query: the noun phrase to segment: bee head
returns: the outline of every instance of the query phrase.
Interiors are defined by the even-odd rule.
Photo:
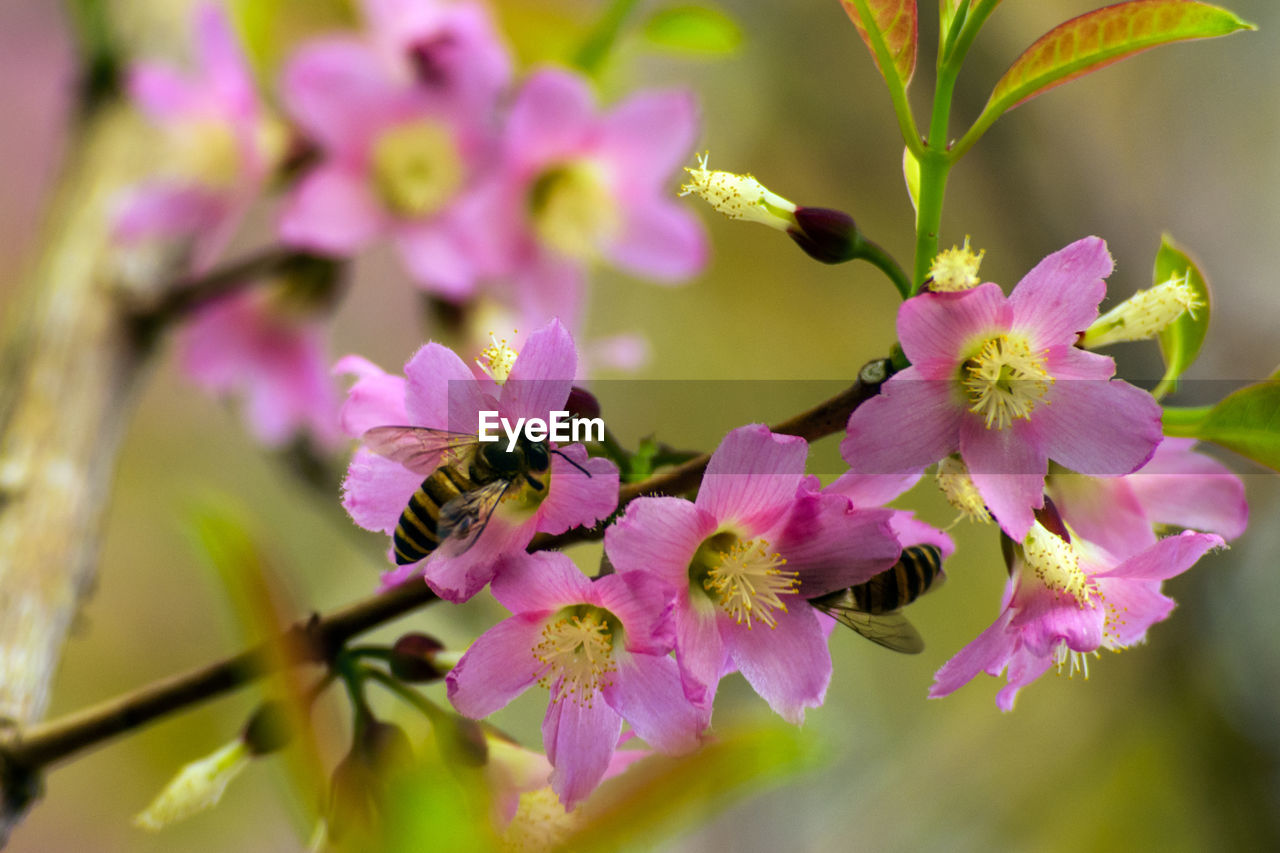
[[[513,449],[507,450],[506,446],[500,443],[487,444],[481,451],[487,463],[496,475],[510,479],[524,471],[543,471],[550,467],[549,452],[545,442],[535,442],[522,435],[518,439]]]

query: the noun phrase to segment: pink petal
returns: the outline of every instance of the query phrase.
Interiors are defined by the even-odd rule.
[[[1080,537],[1100,546],[1116,557],[1123,557],[1135,553],[1155,544],[1157,538],[1153,530],[1152,521],[1138,502],[1130,485],[1131,478],[1098,478],[1061,471],[1053,473],[1048,482],[1049,493],[1062,516]]]
[[[591,793],[605,775],[621,730],[622,718],[599,696],[561,699],[550,704],[542,726],[544,748],[554,768],[549,782],[566,810],[571,810]]]
[[[888,475],[864,474],[848,471],[829,485],[826,491],[847,496],[855,507],[868,508],[880,506],[893,500],[913,487],[920,479],[923,473],[919,471]]]
[[[529,257],[519,263],[512,276],[515,291],[512,298],[523,315],[536,322],[543,322],[555,319],[571,328],[577,328],[581,324],[587,282],[584,268],[580,262],[558,256],[548,251],[534,251]]]
[[[475,374],[452,350],[433,342],[422,346],[405,365],[406,387],[406,409],[411,423],[473,435],[478,432],[478,412],[484,410],[499,410],[496,402],[486,395],[484,385],[475,378]]]
[[[918,545],[933,545],[939,549],[944,560],[950,557],[955,551],[955,544],[948,534],[918,519],[910,511],[894,511],[890,520],[890,527],[903,548]]]
[[[1053,657],[1036,655],[1025,647],[1020,647],[1010,657],[1008,663],[1007,685],[997,693],[996,704],[1000,710],[1007,712],[1012,710],[1017,695],[1020,689],[1036,680],[1053,665]]]
[[[457,235],[436,219],[425,222],[403,223],[396,228],[396,243],[407,270],[412,278],[426,289],[450,301],[459,302],[475,295],[477,271],[465,246]]]
[[[530,524],[519,524],[500,517],[500,512],[493,517],[470,549],[458,553],[452,542],[447,541],[421,563],[423,576],[432,589],[445,600],[457,603],[467,601],[486,586],[495,576],[503,565],[502,558],[510,556],[513,551],[522,552],[532,538],[533,530]]]
[[[388,374],[376,365],[360,356],[349,355],[336,362],[332,370],[335,375],[351,375],[356,377],[356,381],[349,390],[340,415],[342,428],[350,437],[358,437],[373,427],[387,425],[405,425],[409,419],[404,404],[406,383],[403,377]]]
[[[948,695],[971,680],[981,672],[1001,672],[1017,647],[1017,637],[1008,629],[1014,613],[1007,609],[1000,614],[997,620],[938,670],[928,694],[931,699]]]
[[[534,73],[526,82],[518,95],[507,120],[508,154],[514,162],[528,168],[534,168],[578,154],[586,143],[594,122],[594,98],[585,79],[565,71],[550,69]]]
[[[611,162],[616,173],[623,177],[630,186],[651,191],[662,187],[665,181],[689,158],[697,133],[697,105],[692,93],[682,91],[644,92],[633,96],[620,104],[600,121],[598,147],[600,154]]]
[[[196,9],[195,48],[199,63],[218,99],[240,117],[247,117],[256,112],[257,102],[256,87],[246,58],[223,10],[213,3],[204,3]]]
[[[404,109],[405,93],[389,77],[380,57],[364,43],[353,38],[330,37],[311,40],[293,54],[282,74],[281,93],[286,110],[306,134],[316,141],[331,155],[348,162],[358,162],[371,145],[374,135]]]
[[[785,526],[771,541],[771,547],[785,558],[787,570],[799,572],[800,582],[799,594],[805,598],[813,598],[867,581],[874,575],[891,567],[899,557],[901,548],[889,525],[891,511],[882,509],[856,509],[849,506],[847,497],[830,493],[805,495],[798,498]]]
[[[729,521],[745,522],[755,519],[769,526],[777,520],[776,512],[790,508],[803,477],[808,444],[799,437],[773,434],[765,425],[753,424],[735,429],[726,436],[712,456],[696,500],[696,505],[723,523]]]
[[[912,363],[935,362],[957,365],[968,356],[967,349],[974,348],[976,338],[988,337],[1009,330],[1012,313],[999,286],[993,283],[986,283],[970,290],[952,293],[925,293],[904,302],[900,308],[897,319],[897,332],[905,353]],[[946,376],[930,376],[937,380]]]
[[[160,123],[166,123],[198,115],[208,104],[203,92],[182,75],[167,66],[151,63],[139,63],[129,70],[126,83],[129,96],[149,118]]]
[[[1162,437],[1162,410],[1149,393],[1121,381],[1067,380],[1056,382],[1047,395],[1043,405],[1037,406],[1032,418],[1043,449],[1053,460],[1079,473],[1098,475],[1127,474],[1142,466],[1151,456]]]
[[[604,254],[614,265],[631,273],[662,283],[680,282],[697,274],[705,266],[709,252],[705,232],[700,221],[686,207],[661,199],[641,204],[628,205],[624,212],[625,221],[616,239],[604,249]]]
[[[598,605],[614,614],[621,621],[626,633],[626,652],[642,655],[666,655],[674,649],[675,641],[673,612],[675,593],[674,588],[655,574],[641,571],[615,574],[595,579],[591,586]]]
[[[1113,568],[1096,574],[1096,578],[1124,578],[1153,581],[1164,580],[1180,574],[1188,569],[1208,551],[1226,545],[1221,536],[1184,531],[1180,534],[1164,538],[1148,549],[1129,558]]]
[[[915,367],[910,367],[890,379],[882,388],[880,394],[859,406],[850,416],[847,433],[841,444],[841,455],[857,473],[878,475],[916,473],[954,451],[958,446],[958,438],[965,411],[954,382],[923,379]]]
[[[970,417],[964,419],[960,435],[960,452],[975,486],[989,509],[1005,532],[1018,543],[1024,539],[1033,521],[1033,509],[1042,507],[1044,482],[1047,469],[1047,458],[1038,445],[1033,425],[1021,419],[1005,429],[988,429],[980,418]]]
[[[1021,280],[1008,298],[1014,312],[1014,327],[1031,334],[1033,351],[1055,344],[1073,343],[1077,334],[1085,330],[1098,316],[1098,306],[1105,294],[1106,285],[1103,279],[1112,272],[1113,263],[1104,241],[1096,237],[1086,237],[1046,257]]]
[[[392,534],[412,495],[421,484],[423,478],[400,465],[362,448],[355,452],[343,484],[343,505],[356,523],[364,529]]]
[[[203,231],[215,230],[230,210],[226,194],[198,184],[173,183],[163,181],[139,185],[125,192],[117,203],[113,225],[114,237],[125,243],[131,243],[154,237],[174,239],[193,238]]]
[[[552,454],[551,489],[537,512],[537,528],[540,532],[559,534],[575,527],[590,527],[605,519],[616,509],[619,491],[619,475],[617,467],[612,461],[597,457],[588,459],[586,449],[577,443],[558,450],[587,470],[590,476],[585,475],[558,454]]]
[[[709,722],[709,712],[695,707],[685,696],[676,662],[665,655],[623,654],[618,657],[618,669],[611,682],[602,689],[605,699],[634,729],[636,734],[660,752],[675,754],[689,752],[698,746],[701,732]]]
[[[1045,368],[1055,381],[1074,380],[1079,381],[1086,380],[1103,381],[1111,379],[1115,373],[1115,361],[1107,356],[1081,349],[1073,345],[1053,345],[1046,348]]]
[[[1102,644],[1105,611],[1096,600],[1087,605],[1079,603],[1069,595],[1059,595],[1040,588],[1020,607],[1015,606],[1012,627],[1021,631],[1023,644],[1034,655],[1050,658],[1062,642],[1075,652],[1093,652]]]
[[[693,595],[680,594],[681,589],[688,590],[688,585],[677,589],[676,616],[676,657],[685,694],[693,704],[710,711],[719,681],[728,670],[729,652],[721,636],[718,612],[700,590]]]
[[[529,417],[547,418],[549,412],[563,409],[577,371],[577,356],[572,337],[559,320],[553,319],[550,323],[529,336],[515,362],[507,381],[502,388],[501,401],[503,410],[508,418]]]
[[[1096,582],[1108,610],[1107,634],[1103,644],[1106,648],[1117,649],[1124,648],[1144,641],[1148,630],[1152,625],[1167,618],[1176,605],[1174,601],[1160,592],[1160,581],[1150,582],[1117,578],[1098,578]]]
[[[374,197],[365,175],[331,165],[322,165],[306,175],[286,200],[279,224],[280,237],[287,244],[321,253],[344,255],[355,253],[381,234],[389,223],[380,203]]]
[[[733,660],[749,683],[777,714],[795,724],[803,723],[805,708],[821,706],[831,677],[832,667],[826,637],[820,628],[813,608],[797,596],[786,611],[773,611],[777,624],[772,628],[758,622],[749,627],[723,621],[722,633]]]
[[[700,544],[716,530],[717,522],[713,516],[686,500],[674,497],[641,497],[629,504],[624,514],[605,530],[605,550],[618,573],[652,572],[679,590],[687,592],[689,563]]]
[[[512,613],[541,612],[553,612],[569,605],[593,600],[592,583],[566,555],[553,551],[544,551],[530,554],[524,553],[510,554],[501,559],[491,589],[494,597]]]
[[[1165,438],[1147,465],[1126,479],[1143,510],[1155,522],[1217,533],[1229,541],[1243,534],[1248,521],[1248,508],[1242,481],[1224,465],[1209,456],[1193,451],[1194,440]]]
[[[537,681],[545,666],[534,657],[533,649],[540,640],[545,620],[536,616],[517,615],[498,623],[476,639],[446,677],[449,699],[460,713],[474,719],[480,719],[505,706],[514,698]]]

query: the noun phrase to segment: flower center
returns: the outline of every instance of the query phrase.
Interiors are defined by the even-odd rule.
[[[734,537],[734,543],[718,553],[718,558],[713,559],[702,584],[705,590],[718,598],[717,605],[738,623],[751,628],[753,618],[773,628],[776,624],[775,610],[786,612],[787,608],[781,596],[796,594],[799,586],[798,572],[782,570],[786,560],[776,553],[769,550],[769,543],[762,539],[743,541]]]
[[[1043,366],[1044,354],[1033,354],[1026,339],[1019,335],[999,335],[986,341],[977,354],[964,362],[962,383],[970,403],[970,410],[982,416],[988,428],[1005,429],[1016,418],[1028,418],[1053,381]]]
[[[171,167],[177,177],[194,180],[213,188],[231,188],[240,178],[243,164],[239,142],[229,122],[213,119],[179,122],[168,129],[167,134],[173,159]]]
[[[939,463],[936,474],[937,483],[949,504],[961,513],[957,520],[961,518],[979,522],[988,522],[992,520],[981,495],[973,482],[963,461],[955,456],[948,456]]]
[[[580,820],[577,812],[567,812],[555,792],[548,786],[520,794],[516,813],[503,834],[504,849],[537,851],[557,849],[567,841]]]
[[[482,350],[476,361],[484,372],[500,385],[508,379],[519,353],[509,346],[506,338],[500,340],[490,331],[491,344]],[[512,331],[518,333],[518,329]]]
[[[1056,593],[1070,595],[1080,607],[1093,606],[1088,577],[1080,567],[1078,555],[1072,545],[1037,522],[1032,526],[1023,544],[1024,563],[1043,585]]]
[[[597,608],[583,605],[566,611],[546,624],[541,633],[541,640],[533,649],[534,657],[548,668],[538,683],[548,687],[559,682],[558,694],[551,701],[569,698],[589,707],[599,689],[610,684],[610,676],[617,668],[613,655],[613,631],[607,614]]]
[[[583,260],[596,256],[599,246],[613,236],[621,225],[617,206],[600,170],[585,161],[558,166],[544,171],[533,183],[529,191],[528,202],[534,229],[539,239],[546,245],[568,257]]]
[[[934,259],[930,269],[930,289],[942,292],[954,292],[972,289],[980,283],[978,272],[985,250],[974,253],[970,248],[969,242],[970,238],[966,236],[962,247],[956,247],[940,252]]]
[[[442,123],[429,120],[420,120],[399,125],[386,130],[377,139],[372,150],[372,176],[377,193],[391,211],[405,217],[421,217],[436,212],[452,198],[463,182],[463,164],[449,129]]]

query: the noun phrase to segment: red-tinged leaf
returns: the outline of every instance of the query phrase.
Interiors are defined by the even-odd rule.
[[[1191,0],[1132,0],[1085,14],[1056,27],[1037,41],[1018,58],[996,85],[985,111],[1006,111],[1052,88],[1144,50],[1177,41],[1226,35],[1241,29],[1257,29],[1225,9]]]
[[[916,0],[841,0],[846,13],[870,50],[879,70],[887,77],[876,42],[879,41],[893,66],[894,72],[904,87],[911,81],[916,65],[918,33],[918,13]],[[871,32],[867,27],[859,10],[860,6],[865,8],[871,17]]]

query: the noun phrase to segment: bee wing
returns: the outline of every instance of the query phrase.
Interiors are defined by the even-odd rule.
[[[512,483],[505,479],[500,479],[459,495],[446,503],[441,507],[437,524],[437,530],[443,543],[447,541],[449,554],[455,555],[463,553],[471,547],[487,527],[493,515]]]
[[[881,614],[871,614],[857,609],[842,601],[817,599],[810,602],[817,608],[869,640],[894,651],[909,654],[919,654],[924,648],[924,642],[920,634],[899,610]]]
[[[474,453],[480,439],[475,435],[424,427],[404,426],[379,426],[366,431],[361,438],[368,448],[379,455],[396,462],[413,472],[428,475],[442,465],[461,463]]]

